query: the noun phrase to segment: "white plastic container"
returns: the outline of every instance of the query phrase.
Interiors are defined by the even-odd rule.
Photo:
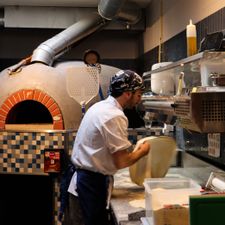
[[[178,206],[176,205],[183,206],[173,211],[176,214],[185,214],[186,220],[188,220],[189,206],[188,207],[189,201],[189,195],[195,195],[200,194],[201,187],[195,182],[191,179],[187,178],[149,178],[144,180],[145,194],[145,201],[146,217],[153,217],[153,224],[151,225],[155,225],[168,224],[163,219],[170,219],[171,225],[177,225],[173,220],[177,215],[172,216],[171,218],[166,218],[164,210],[165,206]],[[159,210],[162,217],[159,221]],[[184,221],[183,224],[187,224],[189,221]],[[155,219],[157,215],[157,220]],[[175,219],[180,219],[179,217]],[[172,212],[172,210],[169,211]]]
[[[168,71],[164,71],[156,73],[152,73],[151,78],[151,89],[153,93],[161,95],[174,95],[174,85],[173,75],[170,70]],[[163,62],[159,63],[153,64],[151,70],[155,70],[168,65],[172,63],[173,62]]]
[[[197,42],[196,27],[192,22],[192,20],[190,20],[189,25],[186,26],[186,30],[187,46],[187,56],[191,56],[197,53]]]

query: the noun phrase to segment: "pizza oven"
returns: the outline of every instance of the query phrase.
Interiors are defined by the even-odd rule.
[[[59,192],[59,186],[61,175],[66,165],[72,150],[75,136],[82,117],[83,109],[87,110],[90,105],[99,100],[98,90],[99,86],[99,81],[101,78],[101,89],[104,97],[106,97],[107,91],[107,87],[111,75],[115,73],[119,69],[105,65],[101,65],[101,73],[98,73],[98,69],[89,67],[82,62],[65,62],[52,67],[39,63],[31,64],[23,67],[16,72],[10,74],[10,68],[3,71],[0,75],[0,163],[0,179],[5,182],[1,186],[0,197],[2,201],[0,205],[4,210],[0,213],[3,223],[10,221],[14,223],[19,221],[25,225],[33,223],[34,212],[40,212],[35,224],[47,223],[50,224],[60,224],[58,220]],[[19,196],[17,192],[12,191],[13,184],[17,183],[22,181],[19,191],[24,194]],[[33,196],[35,191],[39,193],[38,197]],[[24,211],[28,212],[28,216],[24,217]],[[86,99],[86,102],[80,102],[82,98]],[[19,207],[22,200],[23,208]],[[87,83],[85,76],[89,78]],[[75,88],[79,85],[80,89]]]
[[[85,109],[99,99],[98,94],[99,83],[101,83],[103,94],[106,98],[107,92],[107,88],[110,78],[119,69],[105,65],[101,65],[101,73],[98,73],[98,68],[93,67],[89,67],[82,62],[71,62],[73,61],[57,64],[54,68],[41,63],[35,63],[21,68],[16,72],[10,73],[10,68],[3,71],[0,75],[0,87],[1,91],[0,96],[0,130],[69,130],[78,128],[82,115],[82,106],[81,102],[85,100]]]

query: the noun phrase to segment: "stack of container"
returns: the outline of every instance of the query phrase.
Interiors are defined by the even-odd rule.
[[[202,187],[192,180],[188,178],[174,178],[153,178],[145,179],[144,183],[145,191],[145,198],[146,218],[143,219],[144,223],[151,225],[168,225],[166,224],[175,225],[189,225],[189,197],[195,195],[199,195]]]

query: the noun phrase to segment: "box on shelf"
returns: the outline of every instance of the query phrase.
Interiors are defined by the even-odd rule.
[[[168,224],[173,225],[189,225],[189,196],[194,195],[199,195],[201,188],[198,184],[191,179],[187,178],[171,178],[151,178],[145,179],[144,183],[145,191],[145,199],[146,217],[153,217],[153,225],[164,225]]]

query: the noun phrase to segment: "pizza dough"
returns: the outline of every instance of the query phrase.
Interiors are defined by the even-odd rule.
[[[138,199],[140,200],[135,200],[129,201],[129,203],[132,207],[139,208],[145,208],[145,203],[144,199]]]
[[[171,164],[176,152],[176,144],[175,140],[171,137],[163,136],[154,136],[150,137],[147,137],[142,139],[138,141],[134,149],[135,152],[141,144],[145,141],[149,141],[151,147],[150,151],[147,155],[140,159],[134,164],[129,168],[129,171],[130,177],[132,181],[140,186],[143,186],[144,179],[147,178],[157,178],[164,177],[166,174]]]

